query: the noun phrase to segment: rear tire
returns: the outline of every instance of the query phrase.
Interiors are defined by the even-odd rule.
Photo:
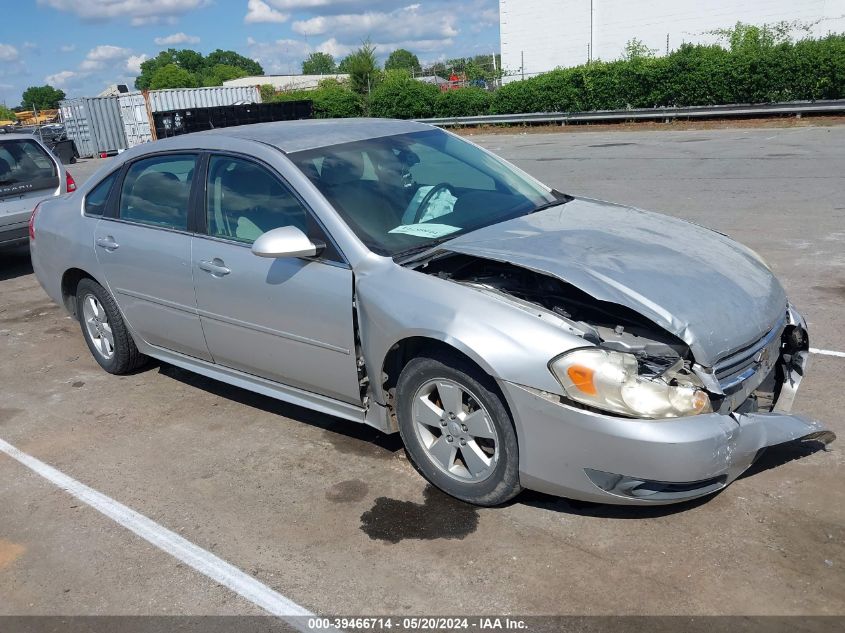
[[[103,369],[109,373],[117,375],[129,373],[145,364],[149,358],[140,353],[125,325],[116,303],[108,291],[92,279],[86,278],[79,282],[76,293],[76,302],[77,316],[81,326],[83,336],[94,358]]]
[[[512,420],[494,381],[476,366],[458,355],[440,354],[436,356],[413,358],[400,373],[396,389],[399,430],[410,459],[418,471],[432,484],[446,493],[463,501],[481,506],[495,506],[505,502],[520,493],[518,445]]]

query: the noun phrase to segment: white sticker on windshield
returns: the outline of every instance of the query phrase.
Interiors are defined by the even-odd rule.
[[[402,225],[388,232],[391,233],[397,233],[433,239],[447,235],[459,231],[461,228],[443,224],[428,223],[424,224]]]

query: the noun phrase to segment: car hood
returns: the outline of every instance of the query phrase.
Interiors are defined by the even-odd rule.
[[[764,263],[751,250],[713,230],[672,217],[628,207],[580,198],[566,204],[477,230],[451,240],[440,249],[505,262],[559,278],[600,300],[630,307],[687,343],[698,363],[709,367],[722,357],[753,342],[768,332],[785,313],[787,302],[783,288]]]

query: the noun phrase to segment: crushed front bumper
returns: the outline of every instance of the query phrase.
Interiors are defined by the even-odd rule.
[[[506,381],[500,383],[514,418],[519,442],[521,483],[526,488],[560,496],[611,504],[668,504],[707,495],[725,487],[747,470],[765,448],[796,440],[813,440],[828,443],[836,437],[820,423],[788,412],[807,363],[807,356],[804,352],[793,359],[789,367],[784,366],[778,397],[770,412],[758,412],[747,406],[733,410],[667,420],[640,420],[608,415],[567,405],[556,396]]]

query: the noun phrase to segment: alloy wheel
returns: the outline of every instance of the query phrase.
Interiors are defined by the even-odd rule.
[[[499,438],[489,413],[476,396],[457,382],[447,379],[435,379],[426,382],[418,389],[414,397],[412,411],[415,432],[430,461],[449,476],[463,483],[478,483],[485,480],[494,472],[499,456]]]

